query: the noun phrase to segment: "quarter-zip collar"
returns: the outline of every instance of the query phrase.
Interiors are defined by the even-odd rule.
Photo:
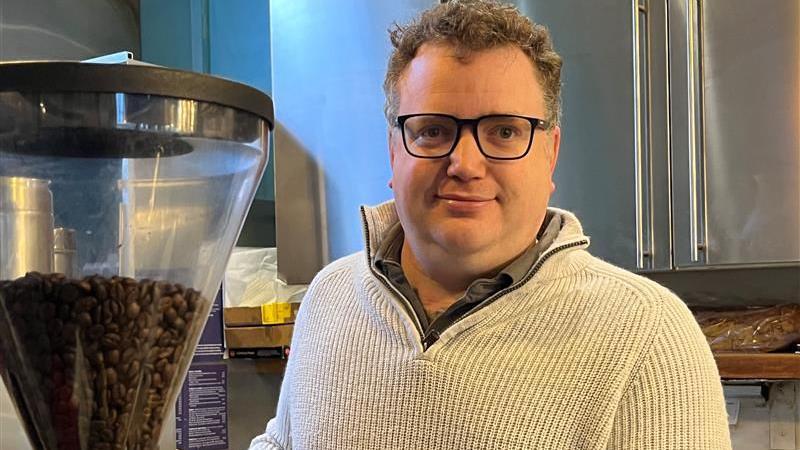
[[[362,220],[367,261],[368,266],[371,267],[376,253],[381,243],[393,225],[399,221],[394,200],[390,200],[375,206],[361,206]],[[568,242],[579,241],[585,241],[585,244],[575,248],[584,248],[589,245],[590,237],[584,235],[582,227],[576,216],[569,211],[549,206],[548,211],[562,216],[563,220],[561,230],[556,238],[547,249],[542,252],[542,256],[553,248],[559,247]]]
[[[463,315],[451,314],[447,318],[442,317],[427,327],[427,320],[423,319],[424,311],[420,312],[421,306],[416,302],[418,307],[404,295],[381,273],[374,266],[374,261],[382,240],[387,238],[393,226],[399,221],[393,201],[389,201],[374,207],[361,206],[366,251],[367,267],[389,290],[393,291],[402,304],[405,311],[414,324],[420,340],[417,344],[421,344],[423,352],[433,345],[447,331],[455,333],[455,329],[469,326],[469,318],[500,297],[521,288],[538,274],[537,280],[543,281],[550,277],[561,277],[567,272],[579,271],[583,265],[566,257],[570,250],[586,248],[589,244],[589,238],[583,234],[581,226],[576,217],[567,211],[556,208],[549,208],[548,214],[560,216],[562,224],[557,237],[553,241],[540,255],[538,259],[530,268],[523,278],[493,294]],[[547,265],[543,264],[549,260],[553,261]]]

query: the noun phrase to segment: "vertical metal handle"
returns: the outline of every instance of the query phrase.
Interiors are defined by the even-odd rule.
[[[702,146],[698,146],[698,117],[700,113],[698,109],[699,102],[697,85],[699,81],[699,57],[698,24],[697,5],[696,0],[687,0],[686,40],[687,46],[686,52],[688,97],[687,102],[689,166],[689,206],[690,260],[697,263],[701,260],[700,251],[705,249],[704,219],[701,210],[703,203],[701,198],[703,185],[701,178],[703,173],[703,155],[697,154],[703,151]]]
[[[647,51],[646,44],[642,42],[643,33],[646,33],[647,15],[646,5],[640,4],[639,0],[631,1],[633,8],[632,12],[633,48],[633,66],[634,134],[634,169],[635,191],[635,221],[636,268],[641,269],[651,268],[652,264],[652,223],[649,205],[649,159],[644,147],[646,142],[644,135],[649,122],[643,113],[648,108],[647,89],[648,69],[642,70],[642,64],[647,62]]]

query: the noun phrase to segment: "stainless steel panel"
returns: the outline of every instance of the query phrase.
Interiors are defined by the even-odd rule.
[[[669,116],[669,56],[667,14],[667,3],[662,1],[645,1],[647,24],[647,52],[649,83],[647,87],[648,109],[647,140],[649,159],[649,180],[648,187],[650,221],[645,228],[650,230],[651,264],[649,269],[663,270],[672,268],[672,219],[670,145]]]
[[[75,229],[59,227],[54,229],[53,236],[54,246],[53,265],[53,271],[57,273],[61,273],[70,278],[78,278],[80,275],[77,265],[78,263],[77,258],[76,233]]]
[[[706,265],[753,264],[800,261],[800,63],[800,3],[795,0],[778,0],[767,2],[754,2],[747,0],[704,0],[699,15],[702,90],[696,97],[702,103],[702,152],[705,185],[697,188],[704,189],[707,226]],[[684,164],[689,154],[676,146],[674,152],[676,221],[675,261],[678,267],[692,266],[691,224],[682,219],[692,210],[686,184],[691,178]]]
[[[556,48],[565,60],[562,72],[563,92],[562,144],[555,179],[557,187],[550,204],[574,211],[582,221],[586,232],[593,237],[591,251],[604,259],[627,268],[644,270],[669,268],[669,204],[668,185],[659,187],[653,183],[668,183],[668,173],[664,165],[663,120],[666,115],[666,90],[655,85],[665,79],[665,25],[663,7],[649,10],[645,1],[640,9],[638,1],[609,1],[588,2],[575,0],[553,2],[530,0],[517,2],[521,10],[550,29]]]
[[[668,11],[669,20],[670,88],[670,113],[673,209],[673,264],[682,266],[701,265],[705,263],[705,186],[703,179],[702,110],[703,103],[700,71],[701,43],[699,31],[699,6],[696,0],[670,0]]]
[[[52,194],[49,187],[51,181],[31,178],[9,177],[0,177],[0,280],[13,279],[24,276],[26,272],[33,271],[48,273],[52,271],[53,259],[53,231],[54,223]]]

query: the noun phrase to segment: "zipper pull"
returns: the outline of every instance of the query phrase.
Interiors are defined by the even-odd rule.
[[[431,329],[426,334],[423,340],[423,349],[426,350],[432,345],[439,339],[440,335],[439,331],[435,329]]]

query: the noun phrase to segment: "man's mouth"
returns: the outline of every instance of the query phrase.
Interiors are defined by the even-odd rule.
[[[494,197],[487,196],[481,195],[469,194],[451,193],[446,194],[437,194],[437,198],[448,201],[465,202],[486,202],[494,200]]]
[[[436,198],[445,209],[451,214],[458,216],[472,216],[484,210],[494,203],[496,197],[475,194],[457,193],[448,193],[444,194],[437,194]]]

